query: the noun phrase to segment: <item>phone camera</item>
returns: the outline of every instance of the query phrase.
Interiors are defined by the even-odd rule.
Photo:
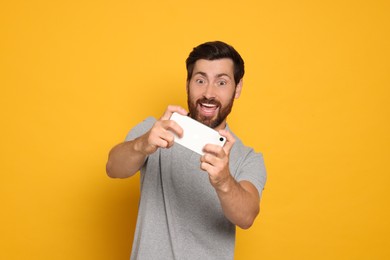
[[[223,139],[225,138],[221,137],[218,139],[222,142],[225,140]]]

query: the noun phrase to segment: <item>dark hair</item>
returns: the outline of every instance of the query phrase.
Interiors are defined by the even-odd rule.
[[[244,62],[239,53],[231,46],[223,42],[219,41],[215,41],[211,42],[207,42],[200,45],[194,48],[186,60],[187,76],[187,83],[191,79],[193,71],[194,65],[197,60],[201,59],[210,60],[214,60],[226,58],[230,58],[234,64],[234,78],[236,85],[237,85],[244,75]]]

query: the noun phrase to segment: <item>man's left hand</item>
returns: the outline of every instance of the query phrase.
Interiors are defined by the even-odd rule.
[[[201,158],[201,164],[200,168],[205,171],[209,174],[209,178],[212,185],[215,189],[222,190],[226,190],[230,179],[232,178],[230,174],[229,165],[229,155],[235,141],[235,139],[229,131],[225,130],[220,130],[219,134],[225,137],[227,141],[223,147],[217,146],[219,145],[208,144],[203,148],[204,154]]]

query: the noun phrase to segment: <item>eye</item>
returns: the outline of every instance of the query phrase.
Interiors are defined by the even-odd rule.
[[[224,86],[228,83],[226,81],[222,80],[220,81],[218,81],[218,85],[220,86]]]
[[[197,79],[194,81],[198,84],[203,84],[205,81],[202,79]]]

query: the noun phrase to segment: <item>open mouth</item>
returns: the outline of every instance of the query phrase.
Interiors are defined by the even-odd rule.
[[[217,111],[219,106],[217,104],[211,103],[199,103],[200,109],[201,114],[208,117],[213,116],[216,114],[216,110]]]

